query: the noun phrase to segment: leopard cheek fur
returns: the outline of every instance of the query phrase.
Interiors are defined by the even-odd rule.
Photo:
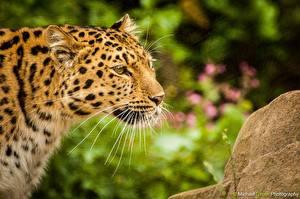
[[[153,112],[159,108],[164,96],[162,88],[155,78],[155,72],[151,65],[151,57],[139,43],[137,37],[132,33],[134,25],[127,14],[122,19],[114,24],[111,28],[83,27],[66,25],[62,26],[56,26],[52,25],[46,28],[22,28],[18,30],[0,29],[0,198],[25,199],[29,197],[33,188],[37,186],[49,158],[58,147],[61,139],[66,133],[74,122],[104,111],[114,113],[120,111],[120,107],[126,108],[126,110],[148,112],[156,116],[158,112]]]

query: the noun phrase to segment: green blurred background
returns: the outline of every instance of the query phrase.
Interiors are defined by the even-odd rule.
[[[40,186],[34,193],[32,198],[55,199],[87,198],[154,199],[166,198],[172,194],[217,183],[223,176],[223,170],[240,127],[250,113],[261,107],[280,94],[287,91],[300,88],[300,38],[300,4],[298,0],[280,0],[276,1],[266,0],[237,1],[229,0],[117,0],[42,0],[0,0],[0,27],[18,28],[24,26],[42,26],[50,24],[67,24],[105,26],[110,26],[124,14],[129,13],[139,26],[141,43],[146,45],[157,60],[155,64],[160,82],[164,85],[167,95],[166,106],[171,113],[164,113],[165,121],[155,129],[145,131],[146,137],[140,137],[138,132],[135,138],[133,151],[129,139],[120,141],[120,146],[110,164],[104,164],[117,138],[122,126],[117,129],[116,135],[112,135],[117,122],[114,121],[104,129],[92,150],[90,148],[96,136],[111,118],[105,118],[84,142],[73,151],[69,153],[92,129],[98,122],[100,118],[93,118],[77,128],[63,141],[61,149],[51,159],[49,166]],[[122,154],[123,142],[125,147]]]

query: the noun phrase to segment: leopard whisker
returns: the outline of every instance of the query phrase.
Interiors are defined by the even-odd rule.
[[[131,165],[132,156],[133,152],[133,148],[135,139],[135,130],[137,129],[135,129],[137,121],[138,118],[136,113],[135,112],[134,117],[133,126],[131,131],[131,135],[129,147],[130,147],[130,152],[129,165]]]
[[[127,104],[128,103],[125,103],[121,105],[114,105],[106,108],[99,111],[94,114],[93,114],[87,118],[87,119],[82,122],[74,129],[72,131],[70,134],[74,134],[72,133],[74,132],[79,128],[86,122],[92,118],[93,117],[103,112],[116,107],[119,106],[123,106]]]
[[[117,130],[122,123],[121,119],[120,121],[119,119],[118,122],[116,126],[114,127],[112,136],[114,137],[117,131]],[[127,112],[125,111],[121,113],[123,114],[119,115],[123,117],[123,115]]]
[[[138,129],[139,141],[140,149],[142,149],[142,136],[141,138],[142,134],[141,136],[142,121],[138,123]],[[140,118],[142,118],[143,117],[140,112],[138,113]]]
[[[169,37],[173,36],[173,34],[170,34],[163,36],[154,41],[148,44],[150,45],[146,47],[146,49],[148,52],[150,48],[157,43],[163,39]]]
[[[143,128],[144,142],[144,147],[145,155],[147,155],[147,141],[146,143],[147,139],[146,141],[147,135],[146,128]],[[143,117],[143,122],[146,126],[146,119],[147,118]]]
[[[108,157],[106,158],[105,165],[108,163],[109,164],[111,163],[114,158],[116,154],[116,151],[114,154],[111,160],[110,159],[111,155],[115,148],[117,143],[118,143],[118,146],[116,150],[117,151],[119,147],[120,143],[120,139],[122,139],[123,135],[128,124],[129,123],[125,123],[125,124],[122,129],[113,146],[110,152],[109,153]],[[124,112],[127,112],[124,118],[126,119],[130,114],[130,110],[128,109]]]
[[[146,36],[145,41],[143,45],[143,46],[147,46],[149,34],[149,31],[150,23],[148,23],[146,31]]]
[[[167,117],[169,117],[170,115],[171,119],[174,119],[174,115],[171,113],[173,112],[171,112],[166,108],[162,106],[163,107],[161,107],[163,111],[164,111],[168,114]]]
[[[148,115],[145,115],[146,120],[146,124],[149,126],[150,130],[150,132],[153,131],[155,135],[156,133],[157,135],[156,131],[152,128],[150,121],[152,120],[150,120]]]
[[[160,53],[161,52],[160,49],[164,46],[160,45],[158,45],[153,48],[149,50],[150,55],[151,54],[156,53]]]
[[[127,140],[128,134],[128,129],[125,134],[127,134],[125,136],[125,140],[124,140],[121,152],[121,157],[120,155],[119,160],[115,169],[112,176],[115,176],[116,173],[121,163],[121,162],[123,155]]]
[[[170,112],[166,110],[162,109],[162,113],[164,117],[164,120],[168,122],[169,118],[169,117],[173,117],[174,118],[173,114]]]
[[[164,109],[169,112],[170,112],[168,108],[168,107],[172,107],[171,106],[164,102],[163,103],[160,107]]]
[[[173,108],[173,106],[169,104],[164,101],[163,101],[162,105],[167,107],[168,109],[168,107]]]
[[[91,151],[97,140],[100,135],[103,131],[110,123],[116,119],[118,119],[116,118],[122,114],[121,112],[120,114],[119,114],[115,117],[114,117],[108,122],[104,125],[97,135],[92,144],[90,148],[90,152]]]
[[[100,119],[97,123],[89,133],[75,146],[68,154],[70,154],[80,145],[87,139],[90,135],[97,127],[102,121],[112,113],[113,113],[114,110],[104,116],[101,120]]]
[[[163,123],[163,121],[165,121],[164,123],[166,123],[168,129],[169,128],[170,128],[168,120],[168,116],[166,114],[164,110],[163,109],[161,113],[163,120],[162,122],[161,120],[161,123]],[[162,124],[161,126],[160,128],[162,129]]]
[[[126,145],[127,139],[129,132],[128,130],[126,133],[124,142],[122,148],[121,152],[121,156],[120,157],[116,168],[113,174],[113,177],[115,175],[119,167],[120,166],[124,151]],[[130,118],[130,124],[133,117],[132,114]]]

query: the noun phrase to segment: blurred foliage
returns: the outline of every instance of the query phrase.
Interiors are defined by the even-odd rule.
[[[38,190],[34,193],[33,198],[118,198],[126,199],[145,198],[161,199],[175,193],[216,183],[222,179],[224,166],[230,154],[228,149],[233,144],[239,130],[246,117],[255,109],[265,104],[282,92],[293,89],[299,89],[300,84],[299,55],[300,8],[298,0],[282,0],[278,1],[264,0],[242,1],[222,0],[128,0],[124,1],[110,0],[64,0],[12,0],[8,1],[0,0],[0,26],[14,28],[25,26],[40,26],[65,23],[81,25],[110,26],[124,14],[129,13],[139,26],[141,40],[158,60],[156,64],[159,79],[163,84],[167,94],[169,107],[173,114],[165,114],[170,124],[164,124],[153,133],[151,129],[144,132],[147,138],[144,145],[144,137],[137,133],[133,150],[131,148],[132,132],[127,132],[130,138],[121,140],[120,146],[110,164],[104,164],[118,136],[112,133],[117,122],[114,121],[104,129],[94,147],[90,149],[97,134],[111,118],[105,118],[88,139],[73,151],[69,153],[92,129],[98,123],[99,118],[91,119],[75,130],[69,137],[64,140],[62,149],[52,158],[47,172]],[[118,134],[123,126],[119,126]],[[123,143],[126,144],[122,153]]]

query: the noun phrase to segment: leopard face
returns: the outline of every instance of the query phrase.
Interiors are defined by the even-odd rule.
[[[73,27],[67,31],[57,26],[49,26],[46,32],[46,37],[50,48],[51,56],[55,63],[57,70],[63,75],[60,92],[63,104],[68,109],[70,114],[76,115],[80,117],[100,113],[109,113],[129,124],[139,124],[143,125],[146,121],[154,123],[159,118],[161,111],[161,106],[164,96],[164,92],[162,87],[156,79],[154,68],[152,66],[152,57],[139,43],[137,37],[129,31],[133,25],[127,14],[121,20],[116,23],[110,28],[105,29],[95,28],[77,29]]]

